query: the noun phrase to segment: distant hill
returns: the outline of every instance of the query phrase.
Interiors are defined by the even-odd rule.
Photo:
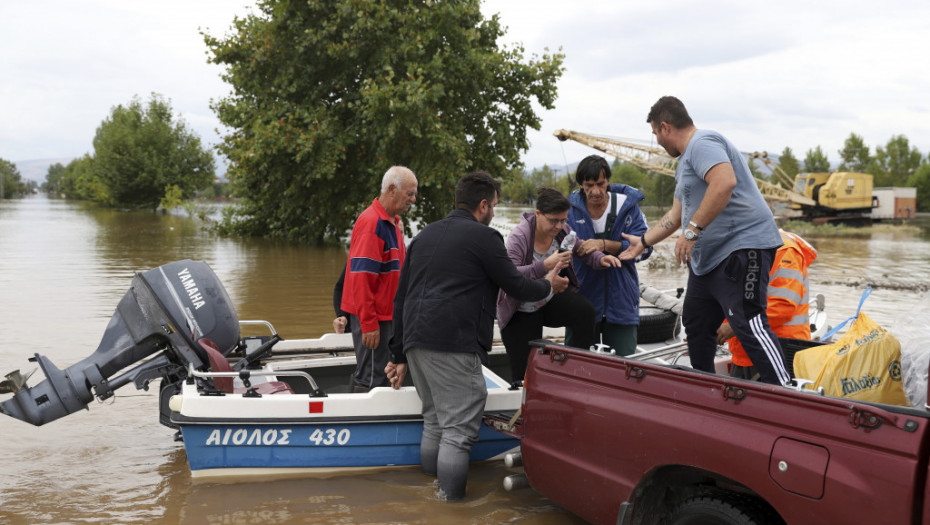
[[[51,159],[39,159],[19,161],[13,161],[23,178],[34,181],[40,185],[46,181],[46,177],[49,167],[55,163],[59,163],[65,166],[71,162],[75,158],[53,158]]]

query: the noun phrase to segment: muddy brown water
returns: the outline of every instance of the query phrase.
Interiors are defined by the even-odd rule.
[[[452,505],[439,501],[434,483],[415,468],[325,479],[267,480],[228,484],[192,482],[182,446],[172,440],[174,431],[158,424],[156,385],[148,392],[123,387],[114,398],[39,428],[0,415],[0,523],[23,524],[105,523],[274,524],[309,523],[515,523],[570,524],[583,522],[531,489],[507,493],[501,487],[502,478],[514,472],[497,462],[471,466],[467,500]],[[40,196],[0,201],[0,376],[15,369],[32,370],[27,358],[39,352],[63,369],[94,351],[119,300],[128,289],[133,273],[183,258],[208,261],[225,285],[242,319],[266,319],[286,338],[318,337],[332,328],[332,287],[346,260],[342,248],[295,247],[269,241],[218,238],[203,232],[198,221],[181,216],[106,210]],[[925,228],[881,229],[864,238],[809,238],[821,253],[811,270],[812,292],[825,294],[832,324],[853,315],[865,284],[876,286],[864,309],[883,326],[906,323],[908,313],[926,306],[923,294],[930,280],[930,236]],[[659,253],[652,263],[640,263],[642,280],[665,290],[685,285],[687,274]],[[500,222],[516,216],[517,211],[498,210]]]

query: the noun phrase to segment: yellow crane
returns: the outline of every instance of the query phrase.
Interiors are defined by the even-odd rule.
[[[571,140],[586,145],[651,172],[674,177],[677,160],[669,156],[664,149],[657,147],[645,146],[607,137],[597,136],[569,130],[559,129],[553,135],[561,141]],[[804,195],[756,177],[756,182],[764,198],[769,201],[775,201],[786,202],[801,206],[816,206],[816,201]],[[765,163],[775,165],[766,155],[759,154]],[[791,179],[779,167],[778,169],[791,185]]]

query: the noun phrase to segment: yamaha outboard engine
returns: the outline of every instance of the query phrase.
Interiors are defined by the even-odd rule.
[[[29,360],[38,362],[46,377],[45,381],[31,388],[26,387],[24,379],[13,386],[14,397],[0,403],[0,412],[38,426],[85,408],[95,396],[102,400],[111,397],[115,390],[131,382],[139,389],[147,389],[149,380],[162,377],[163,385],[183,379],[190,364],[196,369],[206,369],[210,365],[207,354],[197,341],[205,337],[211,339],[224,354],[237,347],[239,339],[239,324],[235,310],[224,288],[210,267],[204,262],[185,260],[167,264],[135,276],[130,289],[120,301],[97,349],[92,355],[62,371],[44,356],[37,354]],[[15,372],[9,376],[22,377]]]

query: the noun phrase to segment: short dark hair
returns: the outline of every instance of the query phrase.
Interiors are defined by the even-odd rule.
[[[459,179],[456,185],[455,192],[456,207],[460,209],[465,209],[472,212],[477,210],[482,200],[487,200],[490,204],[495,196],[499,196],[501,192],[501,182],[487,173],[482,171],[468,173]]]
[[[570,209],[571,205],[568,199],[559,191],[551,188],[543,187],[537,191],[536,209],[543,213],[559,213],[564,212]]]
[[[580,186],[585,180],[598,181],[601,172],[603,172],[607,181],[609,181],[611,176],[611,169],[605,158],[598,155],[590,155],[584,158],[577,166],[575,176],[576,181]]]
[[[676,128],[681,129],[693,126],[693,121],[683,103],[677,98],[673,96],[662,96],[651,108],[647,117],[647,123],[658,125],[663,122],[665,122]]]

